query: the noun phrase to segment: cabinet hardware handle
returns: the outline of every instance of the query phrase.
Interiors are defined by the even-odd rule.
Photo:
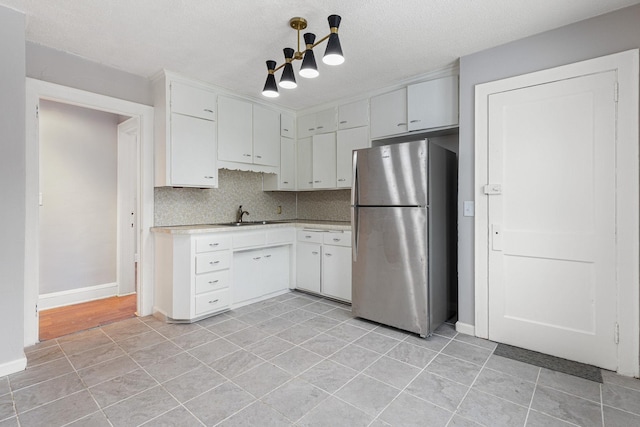
[[[403,126],[405,126],[408,124],[404,123],[399,123],[398,122],[397,127]]]
[[[219,280],[215,280],[207,282],[210,284],[214,284],[219,282]]]
[[[266,255],[263,257],[268,258],[272,257],[270,256],[272,255]]]
[[[283,128],[283,131],[288,132],[289,132],[289,129]]]
[[[305,235],[305,238],[308,239],[312,237],[311,235]]]
[[[243,154],[243,156],[248,157],[252,156],[250,155],[252,154]]]
[[[333,241],[338,242],[342,239],[339,238],[333,238]]]
[[[213,113],[213,110],[209,109],[204,109],[203,111],[211,113]]]
[[[308,184],[313,184],[313,181],[309,181]]]
[[[214,247],[219,245],[219,243],[211,243],[208,245]]]
[[[213,261],[209,262],[209,264],[214,265],[219,263],[221,261]]]
[[[321,180],[317,180],[315,181],[313,182],[315,183],[321,183]]]
[[[220,300],[218,299],[214,299],[216,300],[211,300],[210,299],[209,304],[213,304],[218,302]]]
[[[283,181],[283,184],[287,184],[290,182],[287,181]]]
[[[252,259],[257,260],[261,259],[261,257],[255,257]]]
[[[317,251],[313,251],[312,253],[313,255],[317,255],[319,253]]]
[[[204,176],[205,179],[214,179],[214,177],[212,176]]]
[[[338,179],[339,182],[343,182],[347,180],[345,179]]]
[[[415,120],[411,120],[410,123],[417,123],[421,121],[422,120],[417,119]]]
[[[340,124],[344,124],[348,122],[346,120],[344,121],[340,121]]]
[[[308,131],[312,131],[316,129],[313,128],[309,128]]]
[[[261,160],[262,156],[258,155],[256,155],[256,158],[260,158]]]
[[[325,256],[329,256],[329,257],[333,255],[330,253],[325,253]]]
[[[319,126],[315,129],[322,129],[325,127],[323,126]]]

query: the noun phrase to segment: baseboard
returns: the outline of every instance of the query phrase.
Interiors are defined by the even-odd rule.
[[[475,326],[470,324],[463,323],[459,321],[455,324],[456,331],[460,333],[468,335],[475,336]]]
[[[38,309],[42,310],[70,305],[100,299],[116,296],[118,291],[118,287],[117,283],[110,283],[105,284],[70,290],[39,295],[38,304]]]
[[[23,354],[23,357],[19,359],[4,363],[0,364],[0,377],[2,377],[14,373],[22,371],[26,369],[27,361],[26,357]]]

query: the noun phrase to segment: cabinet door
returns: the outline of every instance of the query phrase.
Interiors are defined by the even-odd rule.
[[[217,187],[216,140],[216,127],[214,121],[172,113],[171,118],[171,185],[176,186],[209,187]]]
[[[252,120],[252,104],[247,102],[220,96],[218,100],[218,159],[228,161],[247,163],[252,163],[253,159],[252,148],[253,143]]]
[[[298,117],[297,122],[297,133],[298,139],[312,136],[316,131],[316,114],[309,114],[302,116]]]
[[[216,102],[216,94],[212,92],[186,84],[173,81],[170,84],[170,111],[173,113],[178,113],[190,116],[202,118],[210,120],[215,120]]]
[[[351,188],[352,184],[352,151],[358,149],[370,147],[368,131],[368,126],[337,131],[336,151],[337,185],[338,188]]]
[[[296,159],[295,140],[288,138],[281,138],[280,153],[281,153],[280,164],[279,187],[282,189],[295,190],[295,173]]]
[[[268,109],[258,105],[253,105],[253,163],[256,164],[272,166],[279,166],[280,162],[280,114],[273,110]]]
[[[410,131],[442,127],[458,125],[458,76],[451,76],[445,78],[437,79],[408,86],[408,130]]]
[[[335,107],[320,111],[315,114],[315,133],[320,134],[329,132],[333,132],[337,130],[337,121],[336,114],[337,112]]]
[[[308,189],[313,188],[313,175],[312,170],[313,164],[312,160],[313,156],[312,147],[312,138],[305,138],[297,140],[297,189]]]
[[[286,113],[281,113],[280,123],[280,131],[282,137],[292,138],[296,138],[295,129],[295,120],[294,116]]]
[[[370,130],[372,139],[407,132],[407,94],[406,87],[398,90],[371,98],[370,103],[371,114],[370,121]]]
[[[251,299],[261,295],[260,284],[263,279],[261,274],[262,266],[262,249],[237,252],[233,253],[233,281],[231,289],[232,291],[232,304],[240,303]]]
[[[269,248],[263,250],[263,254],[262,263],[263,267],[261,276],[263,283],[261,290],[262,295],[288,289],[290,284],[290,265],[289,246],[278,246]]]
[[[351,268],[352,264],[350,247],[323,245],[323,272],[322,293],[326,295],[348,301],[351,301]]]
[[[339,106],[338,109],[338,129],[345,129],[366,126],[369,124],[369,103],[368,98],[364,100],[355,102]]]
[[[316,135],[312,137],[312,162],[313,188],[336,188],[336,135],[333,131],[332,133],[322,134]]]
[[[296,287],[316,293],[320,293],[321,268],[321,245],[317,244],[302,243],[298,242],[296,249]]]

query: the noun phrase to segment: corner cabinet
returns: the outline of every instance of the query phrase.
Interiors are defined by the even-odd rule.
[[[336,133],[331,133],[315,135],[312,137],[299,139],[297,142],[297,190],[324,189],[329,189],[336,188]]]
[[[216,115],[217,107],[216,103],[217,95],[199,83],[188,81],[166,72],[154,80],[155,136],[155,187],[168,186],[208,188],[216,188],[218,184]]]
[[[263,174],[263,191],[292,191],[296,190],[296,145],[294,139],[282,137],[280,143],[280,170],[278,174],[271,173]]]

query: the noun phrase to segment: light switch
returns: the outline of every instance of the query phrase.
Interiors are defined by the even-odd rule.
[[[474,202],[472,201],[464,201],[463,204],[463,216],[468,217],[473,217],[474,215]]]

